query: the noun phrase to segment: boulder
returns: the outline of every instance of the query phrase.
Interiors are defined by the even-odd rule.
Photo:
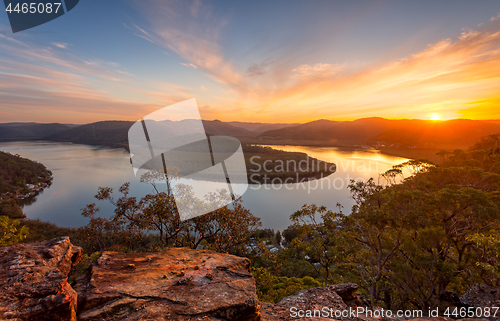
[[[348,287],[344,287],[344,284],[325,287],[317,287],[299,291],[292,295],[284,298],[277,304],[288,308],[295,307],[299,309],[320,309],[323,307],[328,307],[341,310],[348,309],[348,307],[345,303],[340,295],[335,291],[339,289],[345,294],[350,292],[346,289],[350,289],[356,291],[358,287],[356,284],[350,283]]]
[[[259,302],[260,307],[261,321],[287,321],[292,320],[289,308],[284,307],[279,305],[265,302]]]
[[[500,288],[490,286],[482,284],[479,284],[472,287],[464,294],[460,297],[460,301],[465,305],[478,308],[479,307],[500,307]]]
[[[351,306],[354,310],[359,305],[365,306],[364,302],[361,300],[356,292],[359,286],[353,283],[342,283],[344,284],[333,285],[326,287],[319,287],[302,290],[290,296],[283,298],[278,304],[260,303],[261,307],[260,312],[262,316],[262,321],[287,320],[296,320],[298,311],[304,311],[305,315],[310,312],[313,316],[316,310],[316,316],[305,319],[315,321],[332,320],[331,314],[327,317],[321,317],[320,311],[325,307],[334,311],[348,311]],[[344,320],[358,320],[360,319],[347,316],[338,318]]]
[[[245,258],[203,250],[193,250],[185,248],[170,248],[157,253],[130,253],[104,252],[97,262],[84,274],[77,279],[74,287],[79,295],[78,320],[242,320],[260,320],[259,308],[254,280],[250,272],[250,261]]]
[[[6,319],[29,320],[59,320],[72,321],[76,320],[77,294],[67,282],[69,272],[82,258],[82,249],[72,245],[68,236],[47,241],[28,244],[20,244],[0,247],[0,318]]]

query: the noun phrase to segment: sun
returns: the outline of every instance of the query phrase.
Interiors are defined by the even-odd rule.
[[[431,115],[431,120],[440,120],[440,116],[438,114],[434,113],[432,114]]]

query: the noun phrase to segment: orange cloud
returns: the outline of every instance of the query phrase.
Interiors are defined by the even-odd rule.
[[[392,118],[425,118],[434,113],[445,119],[455,118],[500,119],[500,20],[497,16],[480,29],[465,31],[454,39],[443,39],[402,60],[361,68],[347,62],[330,63],[304,60],[268,58],[260,62],[236,63],[238,57],[226,58],[220,43],[220,34],[225,25],[225,21],[215,21],[206,4],[196,1],[187,5],[182,1],[172,4],[157,0],[150,2],[137,1],[137,8],[147,16],[152,26],[145,27],[133,26],[137,35],[177,54],[187,67],[194,68],[215,80],[220,87],[210,86],[210,91],[199,83],[191,88],[134,75],[114,62],[83,58],[71,53],[71,44],[53,43],[49,46],[37,46],[0,34],[0,88],[1,116],[3,121],[20,120],[18,111],[23,110],[23,121],[38,121],[85,122],[109,119],[135,120],[157,108],[193,97],[197,97],[203,119],[282,122],[304,122],[322,118],[346,120],[372,116]]]
[[[157,1],[151,7],[140,5],[153,23],[152,32],[139,29],[142,36],[159,45],[176,53],[190,64],[197,66],[207,74],[226,86],[225,95],[214,96],[208,103],[211,107],[202,117],[227,120],[264,121],[303,122],[321,118],[334,119],[351,119],[373,116],[392,118],[428,118],[428,114],[437,113],[444,119],[463,117],[480,118],[500,118],[500,108],[493,108],[500,97],[500,19],[495,18],[482,29],[465,31],[455,39],[444,39],[404,59],[358,70],[344,62],[336,64],[326,63],[300,64],[287,70],[283,69],[285,65],[278,62],[264,64],[266,69],[259,64],[253,64],[247,72],[238,71],[224,56],[218,43],[220,30],[224,24],[211,21],[210,10],[197,2],[190,6],[166,4]],[[470,103],[479,100],[488,100],[490,105],[478,105],[471,107]],[[250,72],[253,77],[244,77]]]
[[[465,117],[483,119],[500,118],[500,109],[498,104],[500,95],[500,19],[480,30],[472,30],[462,33],[456,40],[446,39],[438,42],[419,52],[399,61],[379,66],[374,66],[348,74],[342,74],[342,67],[325,64],[301,65],[291,70],[288,83],[281,87],[259,91],[252,101],[233,102],[241,107],[240,119],[272,121],[278,117],[284,121],[308,121],[321,118],[338,119],[352,119],[371,116],[379,116],[391,118],[426,118],[429,113],[439,113],[443,119]],[[471,108],[470,103],[478,100],[488,101],[488,105],[482,104]]]

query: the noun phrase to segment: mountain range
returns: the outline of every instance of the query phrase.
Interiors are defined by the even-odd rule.
[[[237,137],[248,143],[255,143],[276,144],[285,143],[308,144],[313,143],[334,146],[366,145],[372,146],[414,147],[469,146],[481,138],[488,135],[500,133],[500,120],[475,120],[459,119],[444,121],[437,121],[412,119],[392,120],[376,117],[347,121],[319,120],[303,124],[275,124],[211,121],[204,120],[203,124],[206,133],[212,135]],[[0,141],[31,140],[44,140],[116,147],[127,147],[128,130],[134,122],[128,121],[102,121],[83,125],[62,124],[56,123],[47,124],[33,123],[8,123],[0,124]],[[188,127],[197,124],[192,120],[183,120],[181,125]]]
[[[458,146],[468,146],[485,136],[500,133],[500,120],[477,120],[459,119],[444,121],[410,119],[392,120],[374,117],[348,121],[340,121],[320,120],[285,128],[267,131],[258,135],[257,138],[268,141],[307,141],[322,142],[330,144],[349,145],[355,144],[368,145],[388,145],[396,147],[419,147]]]

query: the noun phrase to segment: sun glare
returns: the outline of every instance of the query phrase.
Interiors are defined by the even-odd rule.
[[[438,114],[434,113],[431,115],[431,120],[440,120],[440,116]]]

